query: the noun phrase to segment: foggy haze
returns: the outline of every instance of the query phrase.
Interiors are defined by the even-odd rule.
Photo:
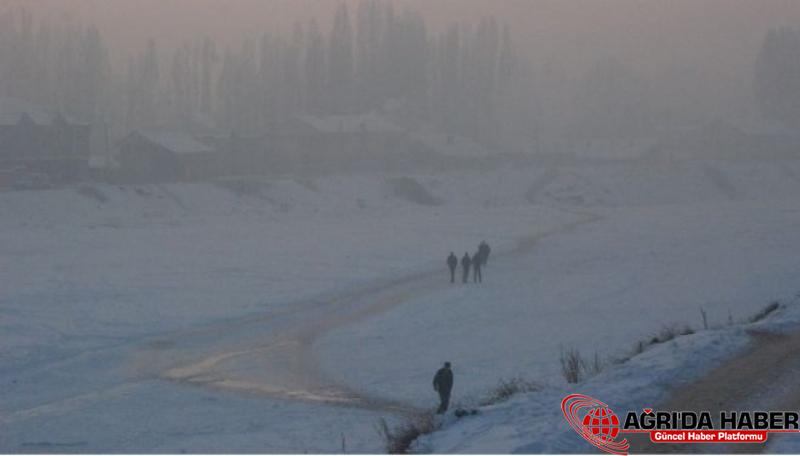
[[[800,454],[797,372],[800,351],[800,0],[0,0],[0,454],[376,454],[585,454],[599,449],[615,454],[742,452]],[[702,431],[732,440],[665,448],[622,417],[691,417],[696,407],[705,414],[736,410],[740,427]],[[690,431],[685,420],[679,428],[653,430],[678,438]],[[759,411],[752,427],[744,423],[749,409]]]
[[[410,8],[421,12],[431,28],[440,29],[452,22],[475,23],[482,17],[493,15],[511,26],[517,51],[532,69],[527,89],[550,92],[559,98],[558,109],[572,103],[584,74],[601,59],[616,58],[646,80],[651,94],[662,108],[675,110],[691,119],[739,118],[753,116],[753,64],[767,30],[800,23],[800,4],[792,0],[609,0],[605,1],[517,0],[393,0],[396,9]],[[208,35],[225,47],[239,49],[244,38],[258,39],[266,32],[290,35],[295,22],[304,24],[311,18],[317,18],[323,31],[328,31],[338,2],[333,0],[80,0],[58,0],[40,1],[10,0],[2,5],[7,9],[22,6],[33,10],[40,18],[97,25],[110,46],[112,59],[120,68],[130,56],[143,50],[148,38],[156,38],[162,52],[202,35]],[[550,77],[561,82],[556,85],[546,85]],[[357,0],[348,1],[354,15]]]

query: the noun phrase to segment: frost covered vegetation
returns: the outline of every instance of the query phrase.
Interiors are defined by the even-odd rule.
[[[385,419],[380,419],[377,426],[377,430],[385,442],[385,449],[388,454],[404,454],[408,453],[411,446],[420,436],[428,434],[437,430],[435,418],[432,412],[420,413],[396,426],[392,427],[387,423]]]

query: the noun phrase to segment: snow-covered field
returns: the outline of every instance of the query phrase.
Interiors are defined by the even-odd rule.
[[[0,451],[29,452],[141,451],[148,452],[209,451],[363,452],[383,450],[374,423],[389,412],[283,399],[267,395],[170,381],[155,367],[143,368],[140,354],[153,348],[170,352],[165,369],[212,355],[215,346],[251,348],[260,332],[237,336],[234,322],[263,322],[304,309],[292,323],[300,329],[318,302],[328,317],[339,310],[333,296],[348,296],[381,283],[432,271],[426,279],[404,281],[400,297],[383,309],[331,325],[312,342],[315,362],[326,376],[357,391],[417,407],[434,405],[429,379],[443,360],[453,361],[456,375],[455,401],[477,400],[500,379],[520,375],[559,389],[558,354],[566,346],[607,358],[624,353],[638,340],[673,322],[699,326],[701,305],[713,324],[749,316],[769,301],[790,299],[799,291],[800,163],[707,163],[703,162],[558,168],[523,167],[425,176],[359,176],[121,187],[96,185],[52,191],[0,193],[0,432]],[[575,438],[559,443],[538,439],[539,432],[507,423],[513,416],[550,416],[545,392],[504,405],[496,412],[509,418],[458,425],[421,443],[421,447],[441,451],[586,451]],[[482,285],[449,285],[444,264],[446,253],[470,251],[484,238],[494,247]],[[739,335],[702,333],[678,344],[717,346],[720,359],[742,344]],[[192,342],[169,351],[185,334],[217,324],[227,332],[204,337],[202,350]],[[635,377],[635,363],[626,372],[607,371],[609,378]],[[691,358],[688,350],[673,350],[673,357]],[[275,332],[265,325],[263,344]]]

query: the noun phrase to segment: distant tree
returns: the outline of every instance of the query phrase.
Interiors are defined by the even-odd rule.
[[[78,105],[74,107],[74,111],[86,120],[92,122],[98,120],[98,114],[105,106],[101,106],[107,85],[110,72],[110,66],[107,49],[97,28],[91,26],[86,30],[81,47],[77,67],[79,73],[76,75],[79,88]]]
[[[800,32],[790,28],[779,28],[768,32],[756,61],[755,76],[755,95],[764,116],[790,126],[800,127]]]
[[[467,24],[452,24],[443,31],[430,32],[421,14],[406,7],[395,12],[395,3],[388,0],[360,0],[352,22],[346,0],[336,9],[329,33],[322,33],[314,19],[305,28],[297,24],[289,35],[266,31],[259,42],[244,38],[241,47],[229,46],[223,54],[212,39],[204,35],[165,51],[163,60],[154,40],[147,40],[142,50],[127,56],[127,66],[113,68],[111,63],[126,60],[110,53],[98,28],[70,20],[37,21],[27,8],[0,9],[0,95],[28,99],[92,121],[107,123],[112,134],[119,135],[142,127],[192,125],[199,117],[212,116],[220,127],[258,133],[278,121],[302,111],[324,114],[364,112],[391,107],[391,113],[401,124],[432,125],[448,132],[487,141],[496,138],[501,116],[512,116],[509,103],[521,103],[512,92],[517,68],[509,29],[486,17],[475,28]]]
[[[201,46],[199,68],[200,104],[201,110],[206,114],[210,114],[212,110],[212,88],[213,84],[212,79],[215,73],[214,69],[217,61],[217,53],[215,44],[210,38],[204,37],[201,41]]]
[[[440,43],[439,58],[438,90],[440,91],[438,109],[441,124],[449,135],[459,134],[459,101],[462,91],[462,48],[460,28],[457,24],[453,24],[447,30]]]
[[[359,90],[355,95],[357,107],[361,110],[374,108],[378,102],[379,94],[378,83],[379,79],[377,71],[380,59],[380,39],[381,33],[380,4],[374,0],[363,0],[358,4],[357,13],[357,23],[355,43],[355,76]]]
[[[188,122],[190,116],[193,110],[191,99],[191,71],[189,50],[184,47],[179,47],[174,50],[171,68],[171,98],[172,116],[174,121],[179,124]]]
[[[159,57],[155,40],[151,38],[148,41],[146,49],[139,59],[137,65],[137,83],[138,111],[136,117],[137,124],[147,127],[158,125],[158,97],[160,73]]]
[[[251,40],[247,40],[243,43],[241,52],[226,51],[220,76],[218,82],[217,94],[221,104],[218,113],[217,118],[219,125],[234,132],[250,134],[258,129],[262,107],[259,98],[261,82],[257,60],[255,43]]]
[[[503,125],[509,126],[522,117],[515,112],[518,107],[517,98],[519,98],[519,88],[517,84],[518,62],[509,25],[505,25],[503,29],[497,65],[497,82],[493,100],[494,106],[493,110],[500,119],[511,119],[514,121],[504,122],[495,122],[497,130],[495,134],[499,135],[503,135],[508,128],[503,128]]]
[[[617,58],[605,58],[597,61],[593,69],[588,72],[576,97],[577,121],[577,132],[583,135],[595,137],[628,137],[639,134],[650,127],[651,109],[646,80],[637,75],[635,71]]]
[[[316,21],[312,19],[309,25],[308,30],[307,48],[306,48],[304,65],[305,99],[306,100],[305,107],[307,111],[314,113],[320,113],[323,109],[324,105],[325,75],[325,54],[324,41]]]
[[[329,39],[328,64],[328,75],[326,89],[329,101],[328,110],[332,113],[348,113],[352,108],[354,62],[353,57],[353,36],[347,4],[343,3],[337,9]]]
[[[288,42],[283,49],[281,67],[283,69],[282,80],[282,92],[284,96],[281,107],[281,116],[284,118],[296,114],[303,106],[304,88],[302,67],[303,61],[302,57],[305,43],[305,32],[301,23],[297,22],[294,25],[291,41]]]

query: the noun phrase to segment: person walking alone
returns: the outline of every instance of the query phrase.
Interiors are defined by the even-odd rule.
[[[447,410],[449,406],[450,397],[453,385],[453,375],[450,362],[445,362],[443,367],[438,370],[435,375],[433,381],[433,387],[436,392],[438,392],[440,399],[440,404],[437,410],[437,414],[444,414]]]
[[[449,268],[450,272],[451,279],[450,281],[451,283],[455,283],[455,274],[458,264],[458,259],[455,255],[454,252],[451,252],[447,259],[447,264]]]
[[[468,281],[471,263],[471,258],[469,254],[465,252],[465,253],[461,260],[461,263],[463,275],[462,274],[463,283],[467,283]]]

